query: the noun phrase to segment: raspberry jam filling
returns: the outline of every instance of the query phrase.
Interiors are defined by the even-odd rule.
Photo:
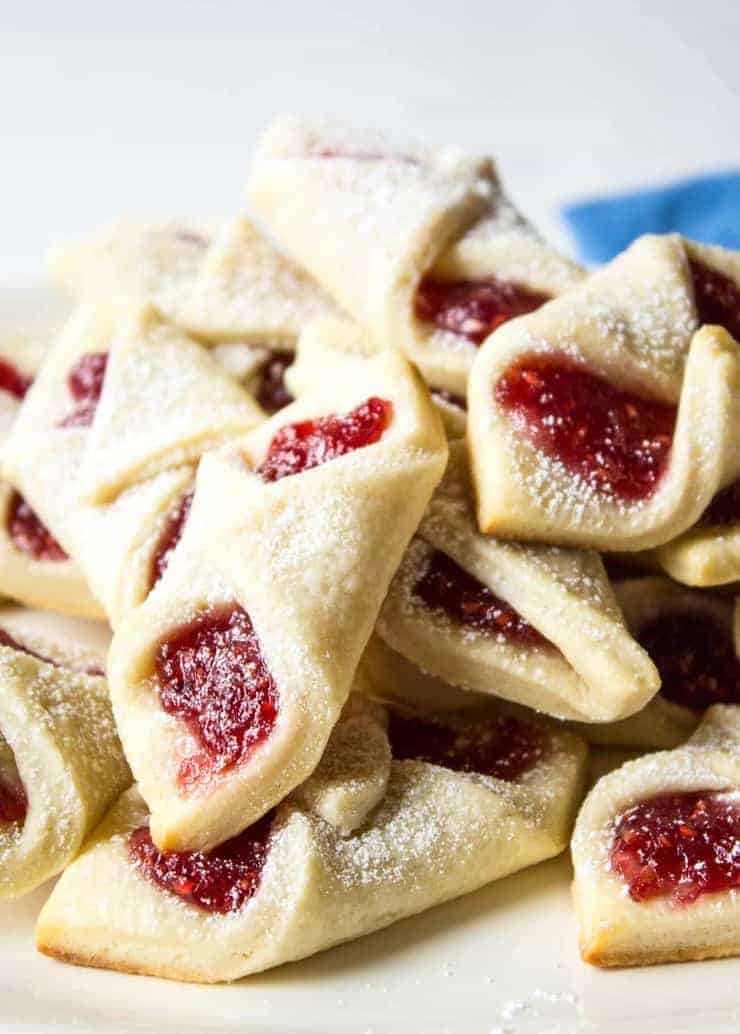
[[[698,526],[729,526],[740,522],[740,479],[716,494],[698,522]]]
[[[421,760],[460,772],[483,774],[510,781],[516,780],[539,762],[548,750],[548,737],[539,729],[521,723],[510,717],[487,718],[457,728],[435,721],[403,716],[391,712],[389,719],[389,736],[393,757],[399,760]]]
[[[8,533],[15,547],[20,551],[37,560],[48,562],[59,562],[66,561],[68,557],[22,496],[18,492],[14,492],[10,501],[7,522]]]
[[[661,678],[661,694],[669,700],[686,707],[702,710],[714,704],[740,704],[740,661],[736,655],[730,634],[714,618],[694,611],[662,615],[640,628],[637,638],[657,667]]]
[[[294,400],[285,383],[285,372],[292,364],[295,358],[294,354],[288,350],[271,350],[269,356],[262,366],[259,372],[256,393],[256,398],[259,404],[267,413],[272,414],[283,408]]]
[[[67,378],[68,389],[75,402],[75,408],[60,422],[59,427],[84,427],[92,424],[96,409],[102,392],[108,358],[108,352],[88,353],[81,356],[69,371]]]
[[[206,774],[224,771],[246,760],[269,736],[277,719],[278,695],[273,678],[267,667],[249,615],[238,604],[208,610],[160,642],[155,653],[155,668],[161,705],[166,712],[184,720],[200,745],[201,751],[184,759],[180,765],[178,776],[181,787],[186,790]]]
[[[189,516],[194,494],[194,488],[183,495],[169,515],[156,546],[152,559],[149,588],[152,589],[160,579],[169,564],[172,554],[179,543]]]
[[[509,415],[515,428],[548,456],[562,464],[571,474],[580,478],[595,492],[629,502],[645,501],[653,494],[667,466],[676,420],[676,410],[674,406],[618,389],[606,380],[563,356],[540,356],[527,357],[510,367],[495,387],[495,400]]]
[[[639,802],[622,814],[616,821],[611,851],[611,869],[626,882],[630,897],[638,903],[658,897],[669,897],[674,905],[688,905],[703,894],[720,892],[740,887],[740,802],[712,791],[662,794]]]
[[[10,362],[0,357],[0,391],[4,391],[19,400],[23,399],[28,390],[33,382],[32,378],[28,377],[19,370]]]
[[[740,341],[740,288],[733,279],[696,259],[691,259],[690,264],[699,323],[723,326],[736,340]]]
[[[22,783],[17,776],[7,773],[0,769],[0,823],[23,823],[27,814],[28,806],[27,796]]]
[[[374,444],[379,441],[392,420],[393,408],[391,401],[372,396],[343,416],[332,415],[286,425],[277,431],[270,444],[264,461],[257,471],[265,481],[272,482],[311,469],[356,450]]]
[[[431,394],[434,399],[447,403],[465,412],[467,411],[467,402],[464,397],[443,388],[431,388]]]
[[[550,299],[547,295],[510,282],[496,279],[444,281],[427,275],[420,282],[414,300],[415,315],[418,320],[432,324],[439,329],[461,336],[478,346],[501,325],[513,318],[533,312]]]
[[[235,837],[223,843],[209,852],[190,851],[178,852],[162,852],[153,844],[147,824],[130,833],[128,844],[130,857],[142,875],[159,887],[206,911],[224,914],[237,912],[258,890],[263,869],[269,852],[271,827],[273,815],[269,813]]]
[[[545,638],[507,603],[496,596],[482,583],[463,569],[445,553],[435,549],[430,555],[424,573],[414,586],[413,594],[432,609],[443,612],[456,623],[490,636],[523,646],[551,646]]]

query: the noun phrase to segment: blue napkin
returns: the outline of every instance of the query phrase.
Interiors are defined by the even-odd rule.
[[[564,205],[562,214],[575,239],[582,261],[591,264],[605,262],[628,246],[634,238],[645,233],[679,232],[700,242],[740,249],[740,172],[728,172],[702,176],[656,188]]]

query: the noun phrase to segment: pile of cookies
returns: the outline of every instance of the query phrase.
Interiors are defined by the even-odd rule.
[[[229,220],[144,222],[116,220],[83,241],[55,246],[48,261],[53,279],[76,303],[70,319],[46,342],[23,333],[0,343],[0,594],[17,604],[0,609],[0,896],[19,896],[62,872],[37,920],[38,949],[67,962],[202,982],[233,980],[365,934],[572,848],[582,957],[607,967],[740,953],[740,255],[673,236],[643,238],[591,275],[546,244],[505,197],[491,159],[439,148],[397,147],[383,135],[284,118],[267,130],[251,166],[246,213]],[[113,632],[107,657],[29,633],[18,605],[107,620]],[[633,758],[586,788],[589,750],[628,747]]]

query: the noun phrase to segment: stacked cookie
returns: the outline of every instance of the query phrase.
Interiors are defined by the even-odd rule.
[[[610,966],[733,953],[740,949],[740,661],[733,583],[740,581],[740,255],[674,238],[642,238],[614,262],[589,276],[542,241],[505,197],[490,159],[413,146],[397,149],[383,136],[282,119],[265,134],[253,166],[247,199],[269,238],[246,216],[203,224],[114,222],[84,242],[55,248],[51,268],[79,306],[41,358],[9,345],[0,359],[0,394],[9,413],[1,474],[7,481],[0,592],[26,604],[68,613],[103,614],[114,630],[104,678],[57,644],[32,642],[0,617],[0,889],[17,894],[64,870],[38,921],[39,948],[67,961],[196,981],[231,980],[362,935],[563,851],[574,833],[575,893],[584,959]],[[583,806],[588,743],[653,751],[598,781]]]

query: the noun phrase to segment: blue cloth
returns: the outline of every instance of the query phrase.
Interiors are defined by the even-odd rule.
[[[607,261],[626,247],[638,236],[645,233],[679,232],[700,242],[740,249],[740,172],[729,172],[702,176],[656,188],[564,205],[562,214],[575,239],[582,260],[587,263],[599,263]]]

